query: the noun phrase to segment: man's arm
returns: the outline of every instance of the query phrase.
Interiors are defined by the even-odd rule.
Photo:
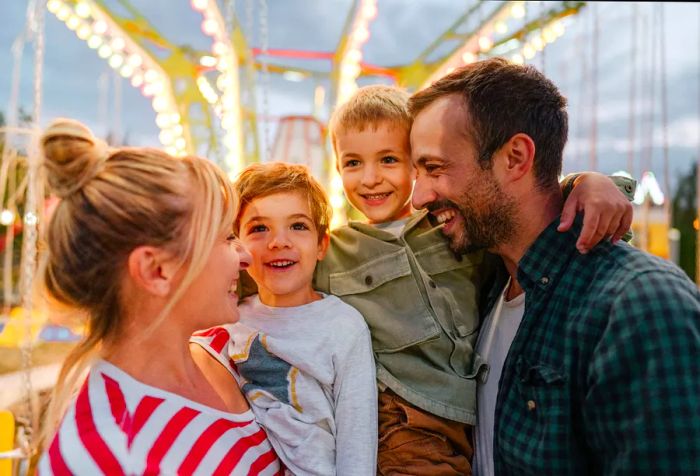
[[[583,405],[583,423],[587,440],[600,460],[602,474],[696,474],[700,468],[700,305],[697,290],[681,273],[647,271],[629,281],[615,300],[606,330],[593,351]]]
[[[610,177],[594,172],[584,172],[586,173],[568,175],[561,183],[563,193],[566,200],[562,211],[559,231],[567,231],[571,226],[578,212],[584,212],[583,228],[576,245],[579,252],[586,253],[608,235],[615,242],[625,235],[630,228],[633,216],[633,209],[631,203],[636,187],[636,181],[623,177]]]

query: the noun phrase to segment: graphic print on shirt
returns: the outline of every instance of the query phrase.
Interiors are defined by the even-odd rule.
[[[230,356],[235,363],[240,374],[244,381],[241,386],[245,394],[252,400],[266,395],[278,401],[294,407],[299,413],[303,413],[303,409],[299,403],[296,391],[296,381],[299,369],[280,358],[269,351],[266,340],[267,335],[258,332],[250,334],[244,347],[241,351]],[[238,351],[238,346],[234,345],[234,351]]]

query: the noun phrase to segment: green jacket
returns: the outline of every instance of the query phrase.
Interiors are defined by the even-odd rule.
[[[377,377],[381,386],[387,387],[413,404],[433,414],[452,420],[474,424],[476,408],[476,376],[479,366],[474,363],[474,348],[479,325],[478,302],[483,290],[488,290],[496,266],[493,258],[481,252],[456,258],[438,228],[432,226],[424,211],[412,215],[399,237],[368,224],[353,222],[332,232],[328,255],[317,265],[314,288],[335,295],[362,312],[370,329],[377,367]]]

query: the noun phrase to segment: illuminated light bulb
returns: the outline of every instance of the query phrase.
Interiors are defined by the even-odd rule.
[[[331,180],[331,188],[335,190],[339,190],[343,188],[343,184],[342,179],[339,175],[334,175]]]
[[[524,17],[525,15],[525,9],[524,5],[520,2],[518,2],[511,7],[511,14],[513,18],[520,19]]]
[[[151,83],[153,95],[161,95],[164,90],[164,86],[162,82],[158,81],[159,82],[155,82]]]
[[[170,147],[166,147],[165,149],[167,153],[173,156],[175,156],[178,154],[178,150],[173,146],[168,146]]]
[[[556,38],[556,36],[553,31],[551,27],[545,27],[542,31],[542,36],[543,40],[547,43],[552,43]]]
[[[455,71],[456,68],[454,67],[449,67],[451,68],[447,68],[445,72],[445,75],[448,75]]]
[[[24,221],[25,225],[30,226],[35,226],[38,222],[38,217],[35,213],[31,212],[27,212],[24,216]]]
[[[565,31],[565,27],[561,21],[556,21],[552,23],[551,27],[553,32],[556,37],[559,37],[563,35]]]
[[[121,37],[117,37],[113,38],[110,44],[114,51],[120,51],[124,49],[126,45],[125,40]]]
[[[81,21],[79,17],[75,15],[71,15],[66,21],[66,25],[69,29],[73,31],[77,29],[80,25]]]
[[[212,50],[214,54],[218,56],[222,56],[226,54],[228,50],[228,46],[225,43],[216,41],[212,46]]]
[[[142,89],[142,94],[147,97],[153,96],[154,95],[153,84],[149,83],[146,83]]]
[[[89,48],[94,49],[96,49],[102,45],[102,39],[101,37],[97,35],[93,35],[88,39],[87,43]]]
[[[541,36],[537,35],[536,35],[531,41],[532,46],[538,51],[542,51],[544,48],[545,44]]]
[[[63,4],[60,0],[48,0],[47,4],[47,8],[51,13],[56,14],[59,10]]]
[[[158,78],[158,72],[153,69],[148,69],[145,73],[144,78],[146,82],[155,82]]]
[[[476,61],[476,56],[474,53],[467,51],[462,56],[462,61],[466,64],[472,63],[472,62]]]
[[[371,20],[375,18],[378,12],[376,5],[377,4],[371,3],[367,3],[362,9],[361,15],[366,19]]]
[[[4,209],[0,214],[0,224],[7,226],[15,222],[15,216],[14,212],[8,209]]]
[[[218,30],[218,26],[215,20],[208,19],[210,20],[207,20],[203,21],[201,26],[204,33],[210,36],[214,35],[217,31]]]
[[[369,38],[370,34],[368,29],[363,26],[359,28],[354,32],[354,35],[358,42],[362,43],[366,42]]]
[[[156,117],[156,123],[158,127],[162,129],[168,127],[171,123],[170,119],[170,115],[166,113],[159,113]]]
[[[344,206],[344,200],[342,196],[340,195],[333,195],[330,199],[331,205],[334,209],[338,209]]]
[[[75,10],[78,16],[82,18],[86,18],[90,17],[91,13],[91,11],[90,7],[86,2],[82,1],[76,5]]]
[[[107,32],[108,28],[108,26],[106,22],[102,20],[99,20],[93,23],[93,31],[98,34],[103,34]]]
[[[221,72],[226,71],[228,67],[229,67],[228,62],[225,58],[221,58],[218,62],[217,66],[217,70],[218,70]]]
[[[127,78],[131,77],[134,73],[134,69],[131,65],[127,64],[126,64],[120,69],[119,73],[122,77]]]
[[[525,58],[529,60],[530,59],[534,58],[535,54],[536,56],[536,51],[534,47],[533,46],[529,44],[525,44],[523,47],[522,53]]]
[[[517,53],[513,55],[512,54],[511,61],[514,63],[519,65],[523,65],[525,61],[522,55],[518,53]]]
[[[208,4],[208,0],[192,0],[191,3],[192,8],[198,11],[203,11],[207,8]]]
[[[152,106],[155,111],[159,113],[164,112],[168,107],[168,100],[163,96],[155,96],[152,102]]]
[[[342,69],[342,74],[346,75],[349,77],[354,78],[358,77],[361,71],[359,64],[347,62],[343,64]]]
[[[182,151],[185,149],[187,144],[186,143],[185,139],[181,137],[179,137],[175,142],[175,147]]]
[[[141,66],[143,62],[142,57],[138,54],[133,54],[129,56],[127,60],[128,64],[132,66],[133,67],[137,67]]]
[[[57,18],[64,22],[71,16],[71,12],[72,12],[71,8],[64,4],[63,4],[58,10],[56,14]]]
[[[111,67],[115,69],[121,67],[124,61],[123,55],[115,54],[110,57],[108,62]]]
[[[229,115],[228,115],[224,117],[223,116],[221,123],[221,127],[226,130],[228,130],[234,127],[234,121],[235,123],[233,116]]]
[[[500,34],[504,34],[508,32],[508,28],[507,24],[503,21],[500,21],[495,24],[494,28],[496,32]]]
[[[162,144],[167,146],[173,144],[174,139],[173,135],[171,131],[166,129],[167,130],[162,130],[159,135],[159,139]]]
[[[217,58],[216,58],[212,56],[205,55],[200,58],[200,64],[205,67],[212,67],[216,66],[217,62]]]
[[[112,50],[110,46],[109,45],[103,44],[98,50],[98,55],[102,58],[107,58],[112,54]]]
[[[142,74],[139,73],[134,75],[131,79],[131,83],[133,87],[137,88],[141,86],[144,82],[144,79]]]
[[[174,124],[179,124],[181,120],[180,114],[176,112],[171,114],[171,122]]]
[[[490,50],[493,46],[493,42],[490,37],[486,36],[481,36],[478,41],[479,46],[481,51],[486,51]]]
[[[362,61],[362,52],[358,49],[352,49],[347,52],[346,57],[349,61],[358,62]]]
[[[173,133],[178,136],[180,136],[183,134],[184,130],[183,126],[180,124],[175,124],[172,128]]]
[[[92,30],[89,25],[85,24],[83,24],[77,29],[76,33],[78,37],[82,40],[85,40],[91,36]]]

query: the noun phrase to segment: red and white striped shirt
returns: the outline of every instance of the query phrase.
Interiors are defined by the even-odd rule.
[[[106,361],[99,361],[92,368],[84,385],[66,413],[55,437],[40,461],[38,470],[40,475],[95,475],[99,474],[120,475],[192,474],[235,475],[282,475],[283,470],[264,432],[255,421],[251,410],[241,414],[223,412],[140,382]],[[196,341],[212,354],[217,353],[216,336],[200,336]],[[229,364],[229,371],[236,372]]]

